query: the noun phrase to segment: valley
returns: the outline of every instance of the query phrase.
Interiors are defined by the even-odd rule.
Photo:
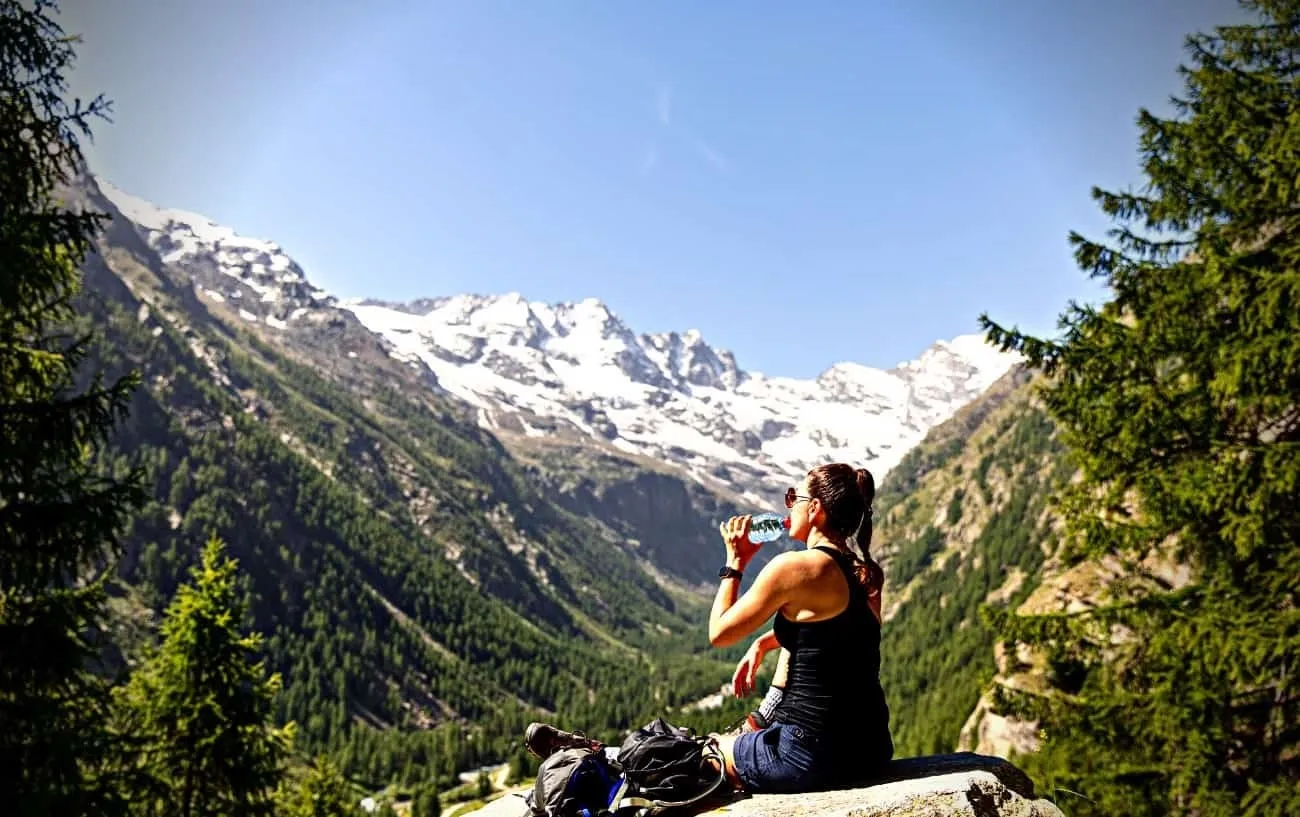
[[[913,473],[904,453],[1016,365],[1014,355],[999,355],[959,337],[887,373],[843,363],[814,382],[784,381],[742,371],[729,353],[710,349],[697,335],[635,335],[600,303],[542,306],[514,296],[443,298],[407,305],[341,302],[314,286],[296,262],[271,242],[247,239],[196,214],[163,210],[88,177],[73,192],[82,203],[114,215],[87,263],[86,319],[104,333],[101,360],[111,374],[137,366],[145,376],[128,424],[114,439],[120,468],[143,464],[156,491],[131,524],[120,572],[135,608],[161,609],[189,568],[201,541],[214,534],[225,540],[249,583],[255,627],[268,634],[267,655],[286,679],[277,717],[299,723],[303,749],[339,757],[350,776],[378,785],[393,775],[438,777],[517,753],[517,737],[528,720],[547,717],[606,735],[716,693],[743,647],[711,651],[702,632],[718,557],[716,522],[735,513],[764,507],[808,465],[838,455]],[[736,719],[746,702],[730,699],[720,708],[678,712],[701,723]],[[646,428],[644,437],[598,427],[597,416],[615,417],[617,429]],[[428,768],[409,767],[412,751]]]
[[[110,84],[124,90],[127,126],[102,154],[81,149],[113,104],[70,73],[84,41],[57,21],[58,2],[0,4],[0,142],[0,705],[0,787],[15,814],[461,817],[539,772],[520,738],[539,719],[611,743],[659,715],[701,733],[732,728],[771,682],[775,653],[745,700],[726,693],[745,642],[714,620],[721,519],[771,509],[810,466],[838,459],[876,472],[875,512],[813,522],[838,536],[860,517],[884,573],[880,672],[898,764],[871,768],[833,801],[857,813],[965,809],[974,814],[1286,817],[1300,812],[1300,690],[1292,658],[1300,649],[1300,456],[1295,117],[1300,2],[1241,2],[1239,21],[1186,36],[1173,105],[1136,116],[1142,184],[1090,193],[1111,228],[1067,232],[1070,251],[1096,298],[1067,298],[1051,278],[1074,208],[1056,191],[1112,174],[1104,99],[1139,106],[1159,44],[1156,22],[1126,41],[1121,20],[1036,29],[988,26],[967,43],[983,55],[1006,29],[1002,80],[1032,75],[1036,112],[1064,119],[1048,155],[1046,130],[986,131],[1009,111],[960,89],[966,106],[946,104],[953,71],[909,71],[885,115],[907,125],[891,135],[849,127],[861,39],[848,24],[796,31],[824,97],[730,75],[728,101],[763,105],[709,122],[705,76],[727,77],[717,47],[657,49],[680,73],[634,121],[627,66],[580,71],[588,25],[546,14],[513,20],[529,42],[492,53],[501,20],[475,22],[473,3],[441,21],[475,47],[406,48],[340,63],[333,80],[363,79],[365,108],[342,89],[264,108],[295,72],[240,59],[206,26],[153,13],[145,36],[119,12],[79,20],[110,37],[87,55],[139,58]],[[689,325],[632,326],[614,309],[620,298],[652,317],[676,312],[683,289],[710,306],[731,279],[701,280],[718,272],[788,293],[793,269],[832,321],[802,326],[893,348],[899,362],[823,361],[792,378],[751,366]],[[300,242],[302,255],[202,215],[141,199],[87,169],[109,170],[158,195],[187,197]],[[260,51],[279,61],[334,28],[355,57],[361,28],[312,14]],[[807,366],[805,348],[750,324],[730,335],[776,367]],[[851,647],[801,690],[807,703],[829,687],[837,714],[856,690]],[[789,53],[745,56],[744,35],[727,44],[735,66],[800,78]],[[925,304],[927,326],[974,325],[919,341],[891,304]],[[530,273],[569,301],[459,287],[512,287]],[[1034,61],[1047,52],[1089,79],[1086,88]],[[784,538],[762,548],[744,581],[792,545]],[[1063,296],[1053,336],[1029,327]],[[804,792],[782,802],[813,814],[829,802]],[[638,138],[647,152],[630,180],[626,153]],[[361,290],[339,298],[318,284],[342,279]],[[751,22],[785,38],[792,28],[758,14]],[[897,38],[899,54],[929,53],[929,43]],[[634,42],[594,36],[603,57]],[[756,815],[772,786],[746,785]],[[276,120],[292,137],[272,161]],[[254,13],[220,11],[247,33]],[[957,749],[1010,759],[933,756]],[[1098,37],[1116,46],[1094,67]]]

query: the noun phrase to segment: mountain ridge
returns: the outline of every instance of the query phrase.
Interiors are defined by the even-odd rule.
[[[122,453],[159,461],[160,494],[133,527],[125,572],[139,597],[156,610],[190,556],[168,531],[194,538],[209,524],[223,532],[259,587],[259,624],[275,634],[272,655],[291,685],[281,715],[308,719],[320,701],[333,700],[330,718],[309,729],[312,744],[366,745],[380,737],[345,726],[352,717],[376,727],[416,727],[382,741],[423,741],[418,732],[475,720],[496,747],[529,712],[563,717],[593,705],[605,730],[657,708],[689,704],[717,685],[729,662],[698,645],[698,630],[717,563],[716,521],[774,500],[804,464],[787,450],[783,469],[743,457],[772,443],[804,448],[822,462],[863,443],[863,432],[911,452],[907,436],[880,437],[881,425],[924,437],[950,418],[985,411],[970,395],[988,379],[1021,383],[1014,358],[994,355],[979,338],[957,337],[887,371],[845,361],[806,381],[743,371],[730,352],[709,347],[699,331],[636,334],[598,299],[546,306],[514,295],[449,295],[401,304],[340,300],[314,285],[277,244],[243,237],[190,213],[159,210],[114,190],[88,182],[83,197],[114,216],[89,267],[91,288],[111,301],[104,316],[118,350],[145,367],[154,425],[164,409],[180,421],[145,433]],[[707,448],[636,446],[597,428],[638,411],[714,433]],[[928,536],[885,520],[876,554],[897,579],[929,553]],[[519,391],[465,393],[461,380],[477,375],[519,385],[533,373],[562,385],[580,382],[547,405],[521,405]],[[614,682],[592,652],[610,644],[653,674],[649,687]],[[323,639],[318,622],[350,620],[342,653]],[[305,589],[308,575],[350,598],[336,604]],[[882,517],[888,517],[891,478],[877,459]],[[714,712],[679,711],[680,718],[731,718],[737,700]],[[805,427],[799,410],[829,412],[840,421]],[[929,661],[935,645],[911,638],[915,663]],[[937,723],[904,741],[926,740],[953,730]],[[905,608],[898,622],[923,623],[928,611]],[[914,456],[904,472],[905,483],[928,469]],[[249,505],[234,486],[246,484],[264,497]],[[479,750],[451,749],[463,764]],[[900,408],[892,402],[900,393],[919,396]],[[397,653],[374,652],[372,645],[392,642]],[[149,347],[167,350],[168,361],[153,360]],[[890,582],[900,600],[916,591]],[[693,469],[690,461],[712,451],[713,459]],[[762,562],[790,543],[764,548]],[[374,329],[375,314],[391,322]]]
[[[227,303],[204,298],[197,290],[224,273],[208,260],[187,266],[165,261],[89,180],[65,192],[73,207],[105,211],[111,218],[97,233],[84,265],[77,319],[97,337],[93,358],[108,377],[132,369],[142,376],[128,416],[104,454],[106,468],[144,468],[152,495],[122,531],[123,555],[117,566],[114,667],[130,666],[151,637],[146,622],[166,606],[208,536],[221,538],[239,563],[253,628],[265,634],[265,659],[285,680],[274,716],[298,722],[306,751],[329,751],[356,779],[379,786],[416,762],[422,774],[448,781],[456,769],[514,753],[524,723],[539,716],[585,717],[596,732],[619,728],[662,706],[703,695],[728,671],[728,659],[711,654],[699,625],[704,602],[685,594],[671,594],[640,566],[644,556],[598,518],[568,509],[528,474],[493,434],[465,418],[458,405],[381,352],[377,339],[340,313],[312,325],[318,345],[269,342],[296,338],[233,315]],[[374,356],[321,355],[321,349],[350,349]]]
[[[811,467],[833,459],[869,466],[880,480],[927,431],[984,391],[1019,359],[987,346],[978,334],[937,341],[915,358],[885,370],[842,360],[811,379],[771,376],[741,368],[733,351],[709,345],[699,330],[637,333],[597,297],[551,303],[526,299],[521,293],[443,295],[398,302],[369,298],[340,299],[313,284],[301,267],[276,242],[246,238],[200,214],[161,208],[97,179],[104,194],[140,231],[144,239],[167,263],[187,269],[200,299],[226,308],[245,321],[291,337],[289,345],[334,342],[311,337],[346,326],[373,336],[386,355],[415,370],[428,386],[461,399],[481,425],[506,440],[559,436],[669,463],[693,479],[753,504],[766,504]],[[365,351],[338,349],[345,358],[358,359]]]

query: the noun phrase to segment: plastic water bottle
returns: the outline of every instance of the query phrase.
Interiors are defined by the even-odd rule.
[[[789,519],[784,515],[773,513],[752,514],[748,537],[751,542],[757,544],[773,541],[781,537],[789,526]]]

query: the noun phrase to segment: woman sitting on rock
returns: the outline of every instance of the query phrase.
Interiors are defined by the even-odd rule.
[[[720,526],[727,553],[709,622],[709,640],[716,647],[732,646],[774,617],[773,629],[756,640],[738,667],[734,681],[738,695],[748,694],[764,654],[780,646],[784,651],[775,688],[760,711],[771,717],[747,719],[751,729],[738,735],[716,735],[732,785],[749,793],[810,791],[864,782],[889,762],[893,753],[888,710],[879,681],[882,570],[869,556],[875,486],[871,472],[839,463],[816,467],[784,497],[790,513],[789,536],[807,547],[776,556],[763,568],[743,596],[739,590],[744,571],[760,547],[748,539],[750,516],[735,516]],[[560,748],[581,746],[597,750],[604,748],[597,741],[536,722],[526,732],[525,745],[541,758]],[[848,540],[854,539],[862,558],[850,551]]]
[[[766,565],[743,596],[739,592],[742,573],[760,547],[748,541],[749,516],[734,517],[720,526],[728,557],[709,620],[709,642],[720,648],[736,643],[774,617],[773,629],[755,642],[737,670],[737,693],[747,693],[764,654],[779,645],[789,656],[784,668],[784,689],[768,723],[736,736],[718,736],[733,783],[749,792],[797,792],[862,782],[889,763],[893,753],[888,710],[879,681],[882,570],[869,556],[875,486],[871,472],[838,462],[813,469],[798,486],[789,489],[784,500],[790,511],[790,538],[806,544],[805,549],[779,554]],[[861,559],[849,549],[849,539],[855,540]]]

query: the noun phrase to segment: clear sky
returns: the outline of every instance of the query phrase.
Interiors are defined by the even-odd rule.
[[[439,294],[521,292],[532,300],[555,301],[599,297],[638,331],[700,329],[711,343],[735,351],[742,368],[807,377],[842,359],[885,367],[914,356],[936,339],[975,331],[978,312],[1047,332],[1067,298],[1094,299],[1098,292],[1073,265],[1065,238],[1072,228],[1096,235],[1106,226],[1088,195],[1093,184],[1120,188],[1140,182],[1134,120],[1140,105],[1158,109],[1179,86],[1184,34],[1240,17],[1232,0],[824,0],[808,3],[726,0],[460,0],[456,2],[305,0],[64,0],[63,25],[85,38],[73,89],[84,96],[101,90],[115,101],[114,123],[97,125],[91,167],[119,187],[161,205],[199,211],[247,235],[276,240],[318,284],[338,295],[406,300]]]

